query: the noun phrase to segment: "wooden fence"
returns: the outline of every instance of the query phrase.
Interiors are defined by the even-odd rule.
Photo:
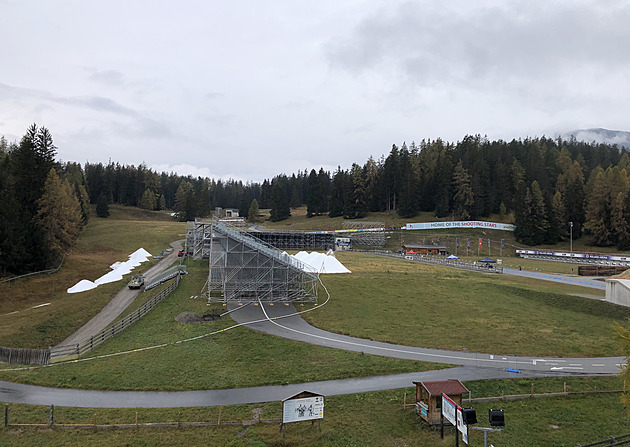
[[[178,287],[181,274],[177,275],[175,281],[157,295],[148,301],[135,311],[96,334],[77,344],[59,346],[48,349],[40,349],[10,348],[0,347],[0,362],[15,364],[26,364],[43,365],[73,358],[78,358],[86,352],[90,351],[107,340],[118,334],[136,322],[145,315],[159,303],[171,294]]]
[[[66,255],[64,255],[59,266],[56,268],[41,271],[33,272],[22,275],[4,279],[0,280],[0,284],[3,283],[8,283],[13,281],[31,276],[43,274],[50,274],[55,273],[60,270],[65,260]]]
[[[171,294],[178,286],[181,275],[177,275],[175,281],[157,295],[145,303],[137,310],[99,332],[91,336],[87,339],[79,343],[70,345],[58,346],[50,349],[50,360],[52,363],[73,358],[77,358],[90,351],[107,340],[118,334],[136,322],[145,315],[159,303]]]
[[[38,349],[16,348],[10,348],[0,347],[0,362],[12,364],[34,364],[41,365],[49,363],[51,353],[49,349]]]

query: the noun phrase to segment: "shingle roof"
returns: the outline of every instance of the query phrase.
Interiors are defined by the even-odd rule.
[[[415,384],[420,384],[428,391],[430,395],[440,395],[443,393],[447,395],[452,395],[463,394],[468,393],[468,389],[458,380],[454,379],[448,379],[450,380],[436,381],[428,381],[412,382]]]

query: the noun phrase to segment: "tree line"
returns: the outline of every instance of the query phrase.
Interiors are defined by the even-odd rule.
[[[80,165],[72,162],[62,164],[55,161],[56,150],[52,136],[47,128],[31,125],[18,143],[8,143],[4,137],[0,137],[0,273],[21,273],[42,270],[59,261],[75,243],[81,229],[89,220],[89,202],[84,173]]]
[[[351,219],[364,218],[368,212],[390,212],[411,219],[420,212],[432,212],[437,218],[484,219],[497,214],[516,225],[515,239],[527,245],[552,244],[568,239],[571,231],[575,240],[588,233],[597,245],[630,249],[630,176],[628,151],[613,145],[579,142],[574,139],[529,138],[509,141],[492,141],[478,135],[465,137],[456,144],[437,139],[392,146],[388,154],[330,172],[322,168],[277,175],[260,183],[204,178],[153,171],[144,164],[137,166],[114,163],[60,163],[54,160],[56,152],[49,130],[32,125],[19,143],[10,143],[0,137],[0,267],[5,272],[31,271],[56,261],[71,244],[89,217],[90,204],[96,205],[97,216],[106,217],[109,204],[119,204],[153,210],[172,209],[179,221],[208,217],[216,207],[238,208],[241,215],[256,220],[259,209],[270,209],[270,220],[277,221],[289,218],[292,209],[306,204],[308,217],[323,215]],[[64,213],[57,212],[50,203],[64,204]]]

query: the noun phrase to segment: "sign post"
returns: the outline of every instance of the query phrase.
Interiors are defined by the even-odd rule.
[[[458,431],[462,433],[462,439],[465,444],[468,445],[468,427],[463,418],[462,413],[462,408],[446,395],[443,392],[442,397],[442,439],[443,437],[443,419],[448,420],[452,425],[456,427],[455,438],[457,447],[459,444],[459,438],[457,433]]]

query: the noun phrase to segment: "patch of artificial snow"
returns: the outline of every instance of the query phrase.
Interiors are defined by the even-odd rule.
[[[76,293],[85,291],[93,289],[97,287],[97,286],[98,285],[91,281],[84,279],[83,279],[71,288],[67,289],[67,293]]]
[[[151,257],[150,253],[144,249],[140,248],[130,255],[128,260],[123,262],[118,261],[111,265],[112,271],[109,272],[92,282],[88,280],[83,280],[67,290],[68,293],[75,293],[93,289],[99,285],[118,281],[122,280],[123,276],[130,273],[134,268],[138,266],[143,262],[147,261],[147,258]]]

